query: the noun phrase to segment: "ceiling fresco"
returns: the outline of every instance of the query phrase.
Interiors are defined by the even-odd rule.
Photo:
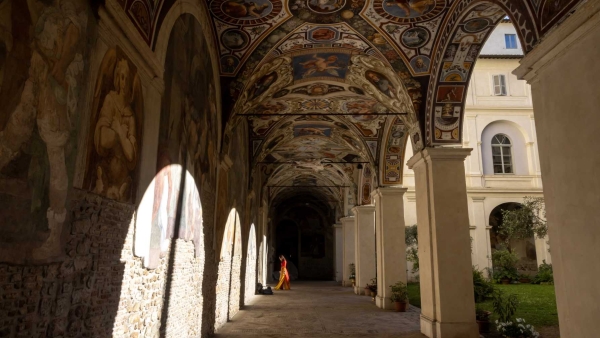
[[[428,146],[461,144],[464,107],[470,77],[481,48],[498,22],[508,15],[515,26],[525,53],[529,52],[558,24],[574,12],[581,0],[208,0],[197,2],[211,14],[214,40],[218,50],[223,93],[223,115],[233,125],[237,119],[247,119],[252,175],[260,175],[269,198],[309,191],[339,201],[345,198],[360,204],[370,203],[370,192],[378,186],[402,184],[402,171],[406,160],[404,152],[408,140],[416,151]],[[121,7],[151,49],[165,16],[173,5],[184,0],[106,0],[107,7]]]

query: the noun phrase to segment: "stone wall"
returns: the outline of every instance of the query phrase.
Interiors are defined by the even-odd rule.
[[[66,248],[66,255],[54,262],[40,265],[18,265],[0,264],[0,337],[48,336],[87,337],[107,337],[111,336],[120,297],[125,266],[121,259],[121,250],[128,232],[134,210],[131,206],[119,203],[77,190],[71,202],[72,216]]]

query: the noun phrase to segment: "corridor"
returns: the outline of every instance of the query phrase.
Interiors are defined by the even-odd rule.
[[[294,281],[292,285],[292,291],[274,291],[274,295],[258,295],[229,322],[217,331],[216,338],[249,336],[264,337],[285,337],[290,335],[300,337],[331,337],[335,336],[356,337],[391,337],[416,338],[424,337],[419,332],[419,309],[411,306],[408,311],[404,313],[382,310],[376,307],[371,297],[355,295],[350,287],[342,287],[334,282],[305,282]]]

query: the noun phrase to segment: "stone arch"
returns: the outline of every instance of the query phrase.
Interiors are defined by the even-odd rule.
[[[478,136],[481,143],[482,163],[483,171],[484,175],[493,175],[493,171],[491,159],[491,141],[494,136],[498,134],[505,134],[511,142],[511,152],[514,170],[514,174],[519,175],[528,175],[531,169],[529,165],[527,150],[528,136],[519,125],[511,121],[503,120],[497,120],[486,125]]]
[[[524,51],[528,53],[539,39],[535,21],[531,18],[529,8],[524,2],[520,5],[517,1],[501,0],[488,0],[484,1],[470,0],[463,0],[455,4],[453,12],[449,14],[448,26],[440,40],[437,51],[432,60],[432,71],[427,94],[427,101],[425,109],[425,145],[430,146],[456,144],[461,144],[464,111],[468,86],[473,69],[481,48],[495,27],[504,17],[508,16],[512,18]],[[415,152],[421,149],[415,147]]]
[[[219,73],[219,69],[218,54],[212,33],[213,29],[210,16],[204,6],[199,6],[197,2],[192,0],[176,0],[166,14],[163,20],[155,40],[154,53],[158,62],[164,69],[167,57],[167,52],[173,27],[179,18],[184,15],[192,15],[200,25],[202,29],[204,40],[209,47],[208,51],[210,59],[212,71],[216,97],[221,97],[221,83]],[[217,116],[218,118],[216,127],[220,132],[222,123],[221,118],[222,104],[221,100],[217,100],[216,107],[218,112]],[[222,134],[219,132],[216,144],[220,147]],[[164,73],[159,75],[164,81]]]

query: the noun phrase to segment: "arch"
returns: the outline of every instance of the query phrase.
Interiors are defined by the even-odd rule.
[[[513,240],[510,244],[510,250],[516,254],[519,258],[517,268],[525,273],[532,273],[537,271],[537,258],[535,237],[531,235],[531,238],[520,240]],[[501,226],[503,217],[502,212],[504,210],[513,210],[522,208],[522,204],[518,202],[506,202],[496,206],[490,213],[489,217],[490,233],[490,244],[491,250],[498,250],[505,247],[504,240],[500,234],[498,234],[498,227]]]
[[[240,220],[239,215],[236,209],[232,208],[229,213],[225,226],[225,231],[222,238],[221,249],[219,255],[219,260],[217,276],[215,318],[215,330],[228,321],[232,316],[230,315],[232,311],[237,312],[235,308],[236,302],[232,294],[236,277],[239,283],[239,270],[235,273],[236,267],[241,266],[241,255],[236,252],[241,252],[241,245],[237,245],[238,239],[241,244],[241,237]],[[237,307],[239,310],[239,285],[238,286],[238,292]]]
[[[192,0],[176,0],[164,17],[155,41],[154,53],[159,63],[164,69],[166,66],[168,47],[171,40],[171,36],[173,28],[180,17],[186,15],[192,15],[196,21],[202,28],[204,42],[209,46],[208,50],[210,58],[216,97],[220,98],[222,95],[220,78],[219,74],[218,52],[213,40],[213,28],[211,24],[211,19],[204,6],[199,6],[197,2]],[[217,138],[218,149],[220,152],[222,123],[221,117],[222,105],[222,100],[216,100],[217,118],[217,124],[216,128],[219,132]],[[164,81],[164,73],[159,75]]]
[[[511,151],[513,166],[513,174],[518,175],[528,175],[530,172],[525,135],[523,133],[521,128],[515,122],[504,120],[497,120],[486,125],[481,132],[480,137],[482,157],[482,165],[484,175],[494,175],[492,160],[492,141],[494,136],[500,134],[504,134],[510,139],[511,145]]]
[[[454,144],[460,144],[462,140],[462,130],[467,90],[470,82],[470,77],[481,48],[498,23],[507,15],[514,19],[521,45],[526,53],[530,51],[539,38],[537,29],[526,4],[507,0],[480,1],[474,0],[461,0],[455,5],[453,11],[449,15],[448,27],[452,27],[440,38],[439,47],[432,61],[432,75],[429,83],[425,116],[425,134],[427,146]]]
[[[257,253],[257,243],[255,225],[251,224],[248,237],[248,242],[246,258],[246,270],[245,283],[245,303],[247,303],[253,296],[255,292],[255,288],[257,281],[257,261],[258,257]]]

